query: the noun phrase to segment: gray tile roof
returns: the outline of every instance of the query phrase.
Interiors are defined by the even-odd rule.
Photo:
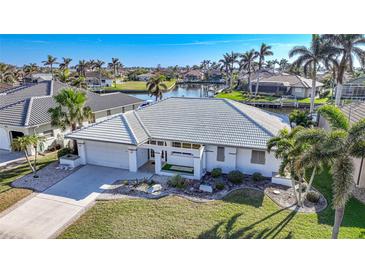
[[[290,127],[279,116],[270,114],[257,108],[249,106],[229,100],[221,99],[179,98],[170,98],[136,111],[132,111],[118,117],[122,117],[126,119],[126,125],[132,133],[136,142],[131,142],[128,144],[137,144],[141,143],[149,137],[157,139],[183,141],[192,143],[211,144],[217,144],[229,146],[258,148],[265,149],[267,141],[273,136],[277,134],[279,130],[285,127]],[[104,135],[109,137],[109,141],[120,142],[117,135],[114,140],[107,132],[110,131],[120,130],[120,126],[114,127],[115,125],[108,122],[102,122],[68,135],[69,138],[80,138],[85,136],[89,139],[104,141]]]
[[[68,87],[66,84],[55,81],[44,81],[36,84],[32,84],[15,88],[12,89],[0,94],[0,124],[18,126],[33,126],[46,123],[50,123],[51,119],[48,109],[55,106],[53,96],[58,94],[62,89]],[[123,106],[140,103],[142,100],[136,98],[122,93],[113,93],[102,95],[96,94],[88,91],[84,91],[87,95],[87,101],[86,105],[90,106],[93,112],[101,111]]]
[[[301,76],[288,74],[281,74],[279,75],[275,75],[267,77],[261,80],[260,79],[260,83],[280,83],[284,85],[284,86],[297,87],[311,88],[312,84],[312,80]],[[320,87],[324,85],[323,84],[317,81],[316,83],[316,87]]]

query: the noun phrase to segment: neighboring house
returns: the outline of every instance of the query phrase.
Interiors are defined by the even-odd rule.
[[[362,119],[365,119],[365,102],[358,102],[354,103],[348,104],[342,107],[341,106],[341,110],[347,117],[351,124],[357,122]],[[355,169],[353,174],[355,183],[357,187],[361,188],[365,188],[365,162],[364,158],[360,159],[354,158],[353,161],[354,161]],[[320,116],[319,121],[319,127],[321,127],[327,130],[329,129],[329,125],[327,121],[327,120]]]
[[[223,74],[220,70],[212,70],[211,72],[210,70],[208,75],[209,75],[207,80],[209,81],[220,82],[225,82]]]
[[[136,173],[145,164],[154,164],[155,174],[166,175],[174,174],[165,170],[166,164],[172,165],[177,169],[182,170],[182,175],[187,178],[200,179],[206,171],[210,171],[214,168],[221,168],[225,174],[235,169],[247,174],[259,172],[266,176],[271,177],[278,172],[280,161],[274,157],[274,153],[268,153],[266,144],[269,139],[277,134],[280,129],[290,127],[280,117],[250,106],[237,102],[225,99],[179,98],[169,98],[138,110],[130,111],[101,122],[90,125],[67,135],[66,138],[77,140],[79,154],[82,164],[91,164],[126,169]],[[191,174],[183,173],[185,169],[190,169]]]
[[[111,87],[113,84],[113,79],[110,78],[99,74],[99,72],[95,71],[87,71],[85,74],[85,80],[89,88],[98,87]]]
[[[274,75],[267,77],[265,77],[259,81],[259,88],[258,92],[262,94],[266,94],[278,96],[286,95],[290,95],[299,98],[306,98],[311,96],[312,79],[305,78],[297,75],[292,75],[284,73],[279,75]],[[320,82],[316,82],[316,94],[320,92],[320,91],[324,85]],[[252,80],[252,90],[255,91],[256,85],[256,81],[255,76]]]
[[[156,75],[152,73],[144,73],[146,74],[141,74],[136,76],[137,80],[140,81],[148,81],[153,77]]]
[[[51,73],[34,73],[28,76],[24,77],[23,81],[26,83],[36,83],[44,81],[49,81],[53,79]]]
[[[64,133],[59,129],[51,126],[51,118],[48,109],[56,106],[53,96],[58,94],[64,88],[68,85],[55,81],[44,81],[39,83],[22,86],[0,93],[0,149],[11,150],[11,143],[13,139],[20,136],[36,134],[42,135],[46,137],[46,141],[43,149],[45,150],[57,144],[64,145],[63,137]],[[143,101],[121,93],[114,93],[102,95],[96,94],[88,91],[84,91],[87,95],[87,101],[86,105],[91,107],[96,121],[101,121],[109,116],[137,108]]]
[[[204,78],[204,73],[202,71],[198,70],[189,70],[189,71],[185,73],[183,79],[187,82],[202,81]]]
[[[364,76],[354,79],[353,79],[345,83],[342,87],[342,98],[349,99],[360,99],[365,100],[365,76]]]

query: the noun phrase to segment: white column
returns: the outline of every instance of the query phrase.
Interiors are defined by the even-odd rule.
[[[201,158],[199,157],[194,157],[194,178],[196,179],[200,179],[201,177]]]
[[[82,141],[77,141],[78,154],[80,158],[80,163],[83,165],[87,164],[86,163],[86,154],[85,143]]]
[[[135,149],[128,149],[129,153],[129,171],[132,172],[137,172],[138,168],[137,161],[137,150]]]
[[[156,151],[154,152],[155,158],[155,173],[158,174],[161,172],[161,153],[160,151]]]

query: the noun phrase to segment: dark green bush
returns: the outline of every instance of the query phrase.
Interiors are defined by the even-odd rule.
[[[172,176],[168,182],[169,185],[175,188],[184,188],[185,186],[185,180],[181,175],[177,174],[177,175]]]
[[[216,178],[222,175],[222,169],[220,168],[214,168],[211,173],[212,177],[215,178]]]
[[[252,180],[255,182],[259,182],[263,180],[264,178],[260,172],[256,172],[252,174]]]
[[[315,204],[319,202],[320,198],[320,194],[319,193],[314,191],[311,191],[307,193],[306,198],[309,202],[315,203]]]
[[[242,183],[244,177],[242,172],[241,172],[237,170],[229,172],[227,176],[229,181],[235,184],[239,184]]]
[[[218,182],[215,186],[216,189],[219,190],[223,190],[225,186],[224,183],[220,182]]]

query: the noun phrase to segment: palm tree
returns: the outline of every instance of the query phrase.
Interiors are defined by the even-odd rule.
[[[299,134],[297,137],[311,146],[303,156],[303,163],[316,162],[320,158],[324,159],[328,162],[332,163],[333,191],[333,198],[332,203],[335,210],[335,219],[332,234],[332,238],[337,238],[344,214],[346,203],[351,196],[352,191],[354,184],[353,175],[354,165],[351,157],[360,158],[365,157],[365,147],[364,143],[365,135],[365,118],[356,123],[350,125],[346,116],[336,107],[332,105],[327,105],[320,108],[318,111],[328,122],[331,128],[328,132],[318,128],[312,129],[307,129]],[[311,160],[312,155],[317,155]]]
[[[0,83],[13,83],[14,81],[14,72],[11,66],[8,65],[3,63],[0,63]]]
[[[72,60],[71,58],[67,58],[63,57],[62,60],[63,58],[63,62],[59,64],[59,68],[63,70],[66,69],[68,69],[70,64]]]
[[[77,66],[76,64],[76,69],[80,77],[81,76],[85,77],[86,70],[88,67],[88,62],[84,60],[80,60],[78,64]]]
[[[211,61],[209,60],[203,60],[201,63],[201,69],[202,69],[204,74],[205,80],[208,80],[209,78],[209,73]]]
[[[264,43],[262,43],[259,51],[257,52],[256,53],[259,58],[258,65],[256,84],[255,91],[255,96],[257,96],[258,91],[259,87],[259,83],[260,73],[264,63],[266,55],[267,56],[272,56],[273,54],[273,52],[271,50],[271,46],[269,46]]]
[[[227,79],[227,80],[226,84],[229,85],[230,88],[232,88],[233,82],[233,78],[234,66],[236,62],[237,64],[238,53],[230,52],[232,53],[227,53],[223,55],[223,59],[219,60],[219,62],[221,65],[221,70],[225,72]]]
[[[304,173],[303,169],[298,166],[297,162],[303,151],[303,145],[296,143],[296,136],[299,132],[303,130],[303,127],[298,126],[290,131],[285,128],[279,131],[278,135],[270,139],[267,144],[267,151],[270,152],[275,148],[277,149],[274,152],[276,158],[281,159],[281,163],[279,168],[279,172],[281,176],[286,176],[288,173],[291,177],[292,187],[296,201],[299,206],[302,206],[303,200],[302,189],[303,177]],[[300,185],[297,188],[297,182]]]
[[[71,85],[81,89],[87,89],[88,85],[87,86],[86,80],[84,76],[76,76],[78,77],[74,77],[71,81]]]
[[[37,67],[36,63],[31,63],[27,65],[26,64],[23,68],[23,72],[24,70],[25,75],[30,75],[37,72],[38,70],[38,65]]]
[[[23,151],[28,164],[30,167],[33,173],[33,177],[37,177],[37,162],[38,148],[40,144],[44,141],[44,137],[36,135],[28,135],[24,136],[13,139],[12,144],[13,149],[19,151]],[[29,149],[33,147],[35,150],[35,154],[33,164],[31,163],[28,152],[28,148]]]
[[[154,96],[155,96],[156,101],[158,101],[158,99],[162,99],[163,95],[163,91],[166,91],[167,89],[167,88],[166,84],[162,83],[165,81],[165,76],[161,75],[157,75],[155,76],[150,78],[148,82],[147,81],[146,86],[149,92],[151,97]]]
[[[342,93],[342,85],[344,80],[344,76],[346,71],[352,72],[355,59],[358,59],[361,65],[364,66],[365,62],[365,51],[360,47],[365,45],[365,37],[361,34],[342,34],[338,35],[328,34],[326,35],[322,35],[322,38],[333,44],[336,49],[337,49],[337,53],[341,56],[338,65],[338,69],[337,82],[335,103],[338,105],[340,104]]]
[[[314,109],[314,103],[316,92],[316,83],[317,71],[319,67],[321,62],[325,62],[328,57],[335,52],[335,49],[327,43],[318,35],[312,34],[312,40],[310,48],[304,46],[294,47],[289,53],[289,57],[291,58],[295,56],[298,56],[296,60],[293,62],[292,66],[297,67],[303,67],[305,75],[307,75],[309,71],[312,79],[312,84],[310,106],[310,112],[313,113]]]
[[[71,81],[70,76],[70,70],[67,68],[64,69],[60,71],[56,74],[56,77],[60,82],[67,83]]]
[[[247,72],[248,76],[248,82],[249,92],[252,96],[252,91],[251,74],[255,69],[255,61],[258,56],[257,52],[253,49],[250,50],[241,55],[240,66],[240,71],[241,69]]]
[[[52,80],[53,78],[53,65],[58,63],[56,62],[57,58],[52,56],[53,55],[48,55],[47,58],[47,60],[41,62],[46,66],[49,66],[50,68],[50,69],[52,76]]]
[[[282,58],[279,63],[279,68],[280,72],[284,72],[290,67],[289,62],[287,59],[283,58]]]
[[[113,71],[113,79],[114,77],[113,81],[116,88],[116,77],[118,70],[118,68],[121,64],[118,58],[112,58],[112,62],[108,64],[110,68],[111,67]]]
[[[96,60],[94,64],[94,68],[98,70],[99,74],[99,84],[101,87],[101,75],[102,67],[105,63],[104,61],[100,60]]]

